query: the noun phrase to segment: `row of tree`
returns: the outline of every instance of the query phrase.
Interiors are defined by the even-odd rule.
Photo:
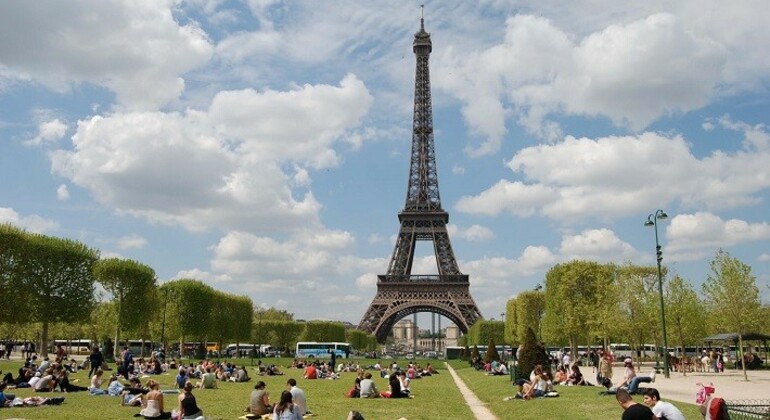
[[[523,292],[507,302],[504,335],[505,343],[523,343],[528,332],[535,332],[541,341],[553,345],[570,347],[574,353],[578,344],[607,345],[611,342],[624,342],[636,347],[646,343],[653,343],[659,346],[663,343],[661,317],[661,297],[657,268],[633,265],[602,264],[591,261],[576,260],[554,266],[546,274],[544,288]],[[768,324],[760,321],[770,316],[770,306],[762,305],[758,288],[750,267],[720,249],[710,264],[711,271],[698,293],[690,282],[677,275],[664,281],[663,296],[669,345],[683,347],[701,343],[708,335],[725,332],[738,333],[739,337],[748,332],[761,332],[770,333]],[[469,341],[476,344],[484,341]]]
[[[221,292],[198,280],[192,279],[179,279],[159,285],[154,270],[148,266],[132,260],[115,258],[99,259],[99,252],[76,241],[26,232],[9,224],[0,224],[0,294],[5,302],[0,307],[0,336],[20,339],[39,338],[39,344],[49,343],[49,336],[89,338],[98,343],[109,337],[119,344],[123,335],[154,342],[167,341],[215,341],[219,343],[233,342],[269,344],[288,350],[298,341],[350,341],[355,349],[367,351],[377,348],[374,336],[358,331],[347,330],[340,322],[295,322],[291,313],[271,308],[255,308],[250,298]],[[96,292],[98,284],[106,293]]]

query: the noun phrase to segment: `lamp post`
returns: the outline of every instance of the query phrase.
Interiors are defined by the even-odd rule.
[[[664,374],[666,378],[670,378],[670,373],[668,353],[665,311],[663,290],[662,283],[662,271],[661,267],[662,257],[662,251],[659,242],[658,227],[657,222],[660,220],[665,220],[668,216],[663,210],[659,209],[653,214],[650,214],[644,224],[647,227],[654,226],[655,233],[656,253],[658,276],[658,285],[660,301],[660,308],[663,339],[663,348]]]
[[[168,288],[165,288],[164,303],[162,322],[161,342],[161,346],[165,355],[166,352],[165,332],[166,314],[168,294]]]

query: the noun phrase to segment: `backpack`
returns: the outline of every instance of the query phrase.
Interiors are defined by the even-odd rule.
[[[707,408],[707,412],[706,419],[715,420],[725,420],[729,419],[727,413],[727,409],[726,404],[724,399],[720,397],[715,397],[710,400]]]

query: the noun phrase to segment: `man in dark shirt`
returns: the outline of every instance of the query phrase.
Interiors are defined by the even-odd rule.
[[[100,369],[104,360],[103,354],[101,352],[98,346],[94,346],[92,351],[89,357],[90,368],[88,376],[90,378],[96,371],[96,370]]]
[[[652,420],[654,417],[653,413],[650,408],[644,405],[634,402],[632,398],[626,389],[620,388],[616,394],[616,399],[624,410],[621,419],[624,420]]]

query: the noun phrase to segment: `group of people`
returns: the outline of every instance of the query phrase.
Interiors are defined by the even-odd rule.
[[[377,388],[371,372],[367,372],[360,370],[356,377],[352,388],[346,392],[345,396],[351,398],[411,398],[411,379],[407,377],[406,372],[402,371],[388,375],[388,390],[380,392]]]
[[[251,416],[260,416],[272,413],[274,420],[298,420],[302,419],[304,415],[310,413],[307,408],[307,402],[304,391],[298,387],[295,379],[291,378],[286,382],[286,389],[282,391],[279,401],[274,404],[270,403],[269,394],[266,389],[266,384],[262,381],[258,381],[255,385],[250,397],[250,402],[246,410]]]

